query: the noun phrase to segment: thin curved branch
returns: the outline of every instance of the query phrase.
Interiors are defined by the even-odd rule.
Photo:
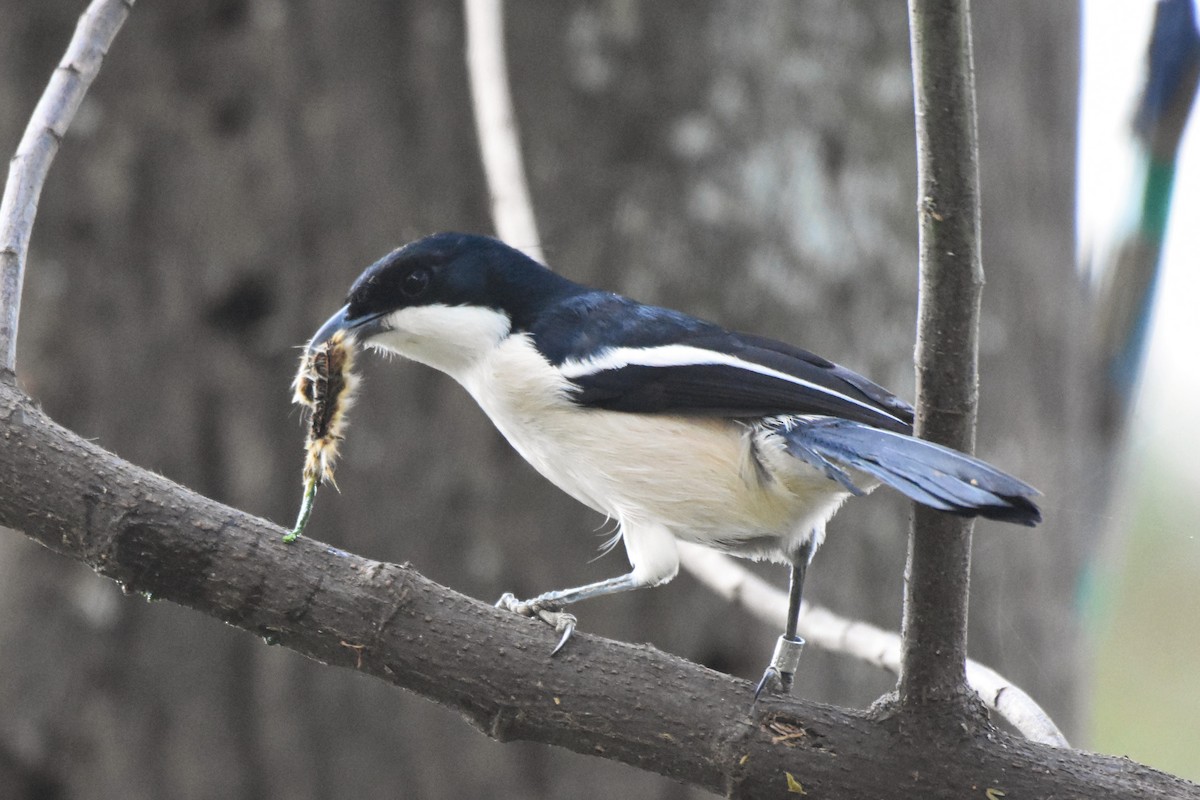
[[[540,261],[544,259],[525,173],[509,85],[503,33],[503,8],[501,0],[465,0],[467,62],[477,131],[486,178],[491,198],[492,217],[499,238]]]
[[[94,0],[79,20],[72,39],[31,117],[9,167],[8,179],[0,206],[0,350],[0,368],[15,371],[16,346],[21,298],[28,245],[44,181],[61,142],[109,47],[133,6],[135,0]]]
[[[680,543],[681,565],[700,582],[727,600],[741,607],[763,622],[777,629],[785,624],[787,598],[784,592],[722,554],[692,543]],[[900,672],[902,643],[899,635],[862,621],[846,619],[823,607],[805,602],[802,609],[798,631],[808,642],[829,651],[847,655],[896,674]],[[980,696],[984,703],[1030,740],[1055,747],[1069,747],[1068,741],[1045,711],[1027,693],[992,669],[968,658],[966,669],[968,683]]]

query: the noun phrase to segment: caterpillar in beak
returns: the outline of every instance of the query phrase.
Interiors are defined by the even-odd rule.
[[[311,515],[317,487],[324,482],[336,486],[333,475],[339,447],[347,422],[347,412],[353,401],[358,379],[353,371],[356,349],[353,339],[340,330],[322,344],[305,349],[298,374],[293,382],[293,401],[307,409],[309,424],[305,443],[306,455],[302,474],[304,489],[301,507],[296,524],[284,537],[285,542],[292,542],[301,535]]]

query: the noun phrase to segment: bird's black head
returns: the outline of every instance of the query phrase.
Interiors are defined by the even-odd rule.
[[[353,334],[359,342],[385,347],[420,360],[426,341],[466,336],[474,325],[490,331],[502,326],[514,331],[525,330],[541,309],[582,289],[520,252],[491,237],[457,233],[438,233],[402,246],[366,269],[351,287],[345,306],[320,329],[309,347],[319,345],[341,329]]]
[[[524,254],[498,240],[483,236],[449,232],[434,234],[403,246],[373,264],[355,281],[347,297],[348,316],[352,320],[417,305],[480,306],[504,312],[515,319],[529,313],[530,308],[545,301],[549,295],[558,295],[568,282]]]

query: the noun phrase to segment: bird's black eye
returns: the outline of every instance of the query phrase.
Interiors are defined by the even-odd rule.
[[[429,284],[430,280],[430,275],[428,271],[423,269],[418,269],[411,272],[403,278],[401,285],[401,291],[407,298],[414,299],[418,297],[425,291]]]

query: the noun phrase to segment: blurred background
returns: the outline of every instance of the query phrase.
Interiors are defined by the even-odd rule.
[[[1195,522],[1200,511],[1200,475],[1194,455],[1200,447],[1200,362],[1194,351],[1200,336],[1200,144],[1200,128],[1194,111],[1200,47],[1194,0],[1144,1],[1119,4],[1084,2],[1078,194],[1078,240],[1082,264],[1111,325],[1124,333],[1107,339],[1126,342],[1110,371],[1125,419],[1118,481],[1114,484],[1105,549],[1083,586],[1083,606],[1095,652],[1094,683],[1086,741],[1093,748],[1125,755],[1200,780],[1200,706],[1196,699],[1197,620],[1200,616],[1200,545]],[[1119,296],[1128,307],[1113,314]]]
[[[17,376],[56,420],[124,457],[232,505],[288,525],[298,504],[303,432],[288,391],[299,350],[363,267],[402,242],[438,230],[491,231],[464,67],[462,8],[451,1],[181,0],[139,4],[115,44],[52,169],[32,241]],[[979,454],[1042,488],[1047,523],[1033,531],[981,522],[975,537],[971,653],[1033,694],[1078,746],[1121,754],[1200,779],[1194,664],[1200,557],[1193,531],[1197,474],[1181,431],[1192,408],[1160,343],[1196,342],[1195,314],[1176,310],[1177,329],[1155,328],[1147,368],[1135,346],[1135,380],[1111,381],[1113,346],[1151,328],[1148,301],[1116,315],[1112,274],[1192,300],[1155,257],[1119,267],[1130,231],[1075,202],[1101,193],[1083,178],[1151,146],[1131,134],[1155,6],[1137,3],[1106,29],[1127,44],[1127,61],[1092,47],[1093,6],[1027,1],[975,7],[985,266]],[[513,91],[534,202],[549,262],[567,276],[803,345],[911,397],[916,255],[913,113],[905,6],[892,2],[696,0],[685,5],[617,0],[522,0],[505,4]],[[0,541],[0,798],[33,798],[692,797],[700,793],[630,768],[543,747],[489,742],[448,711],[345,670],[331,670],[183,609],[138,598],[11,533]],[[621,550],[594,561],[604,522],[537,477],[450,379],[417,366],[364,359],[365,382],[338,473],[342,493],[322,494],[308,534],[372,558],[411,563],[434,579],[482,599],[576,585],[625,571]],[[655,646],[745,678],[757,678],[776,636],[681,575],[666,588],[587,602],[578,612],[584,630]],[[810,598],[841,613],[898,628],[908,509],[881,493],[838,514],[811,574]],[[84,6],[75,0],[0,1],[0,146],[10,153]],[[810,648],[796,690],[810,699],[862,707],[893,686],[891,675]],[[1116,77],[1080,93],[1085,39]],[[1098,157],[1081,151],[1096,105],[1112,117]],[[1180,198],[1198,171],[1181,153],[1173,174]],[[1117,199],[1142,191],[1132,168]],[[1175,263],[1195,265],[1195,245]]]

